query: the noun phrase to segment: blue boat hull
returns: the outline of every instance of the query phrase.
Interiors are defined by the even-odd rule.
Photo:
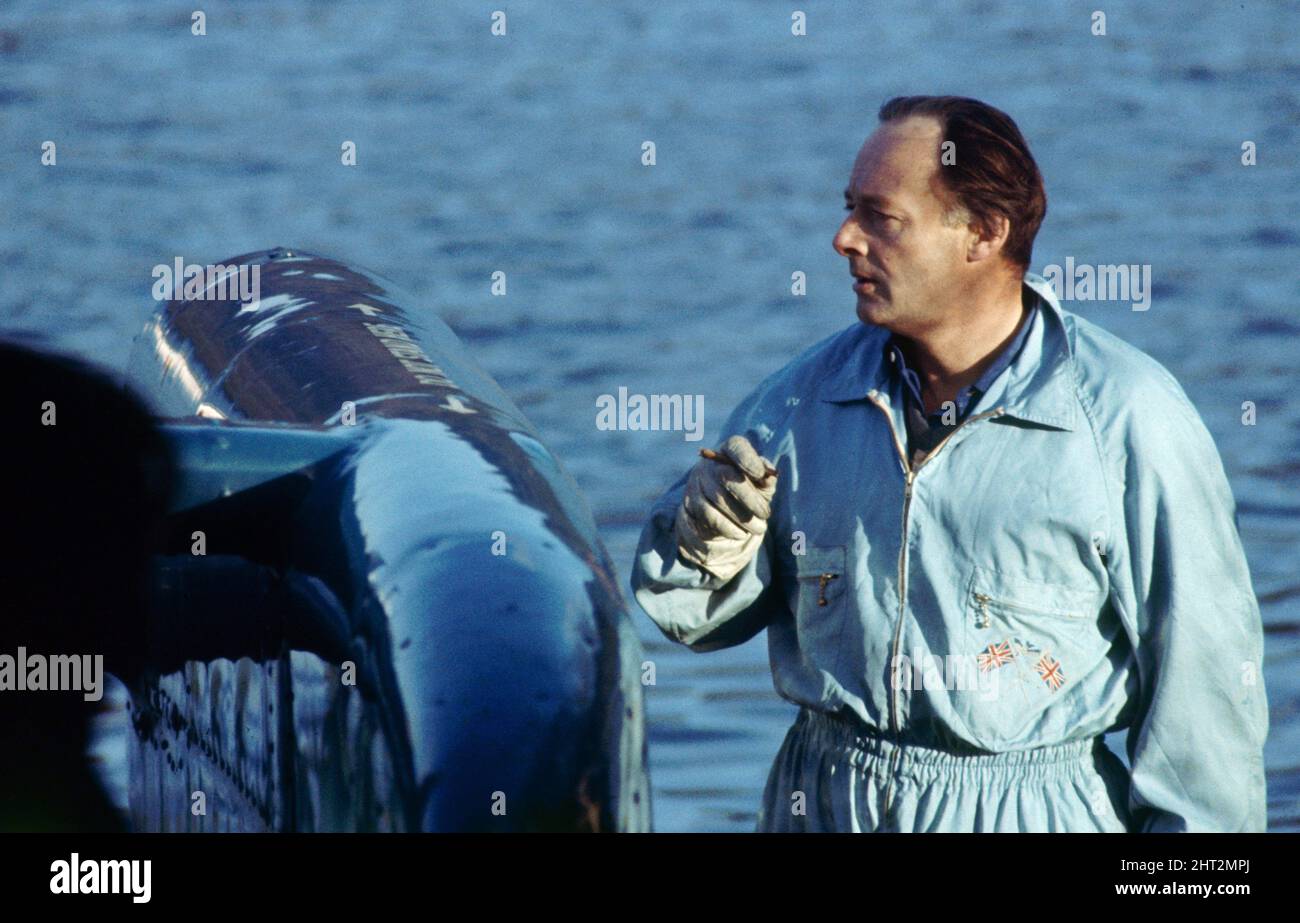
[[[260,272],[260,298],[253,303],[199,298],[168,302],[148,320],[131,363],[131,382],[167,419],[184,478],[163,551],[181,562],[200,545],[208,557],[234,556],[309,588],[317,602],[306,617],[271,616],[154,671],[133,691],[130,806],[136,830],[506,831],[651,829],[639,647],[606,552],[576,487],[501,389],[471,361],[448,327],[374,275],[316,255],[278,250],[236,257],[225,264]]]

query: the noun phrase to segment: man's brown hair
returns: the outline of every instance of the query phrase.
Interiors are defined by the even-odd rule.
[[[977,227],[991,233],[993,219],[1002,216],[1010,222],[1009,234],[1002,251],[1005,258],[1023,272],[1029,268],[1034,240],[1046,212],[1046,196],[1040,172],[1015,121],[1005,113],[976,99],[953,96],[909,96],[892,98],[879,109],[878,118],[883,123],[914,116],[934,117],[941,125],[942,141],[954,143],[955,162],[941,166],[940,179],[960,207],[964,207]]]

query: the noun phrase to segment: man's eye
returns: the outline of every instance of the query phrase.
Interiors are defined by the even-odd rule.
[[[900,221],[896,217],[885,213],[877,209],[867,209],[871,221],[877,224],[883,224],[889,222],[897,223]],[[856,206],[850,202],[846,202],[843,209],[848,212],[852,212],[856,210]]]
[[[896,221],[897,219],[893,216],[885,213],[877,209],[869,209],[868,212],[874,219],[881,221]],[[846,202],[844,206],[844,210],[852,212],[857,207],[852,203]]]

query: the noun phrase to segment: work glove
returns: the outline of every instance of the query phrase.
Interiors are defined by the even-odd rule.
[[[675,530],[679,555],[685,560],[724,580],[729,580],[742,570],[757,551],[765,535],[777,478],[771,466],[743,436],[731,436],[717,451],[718,459],[701,458],[689,474],[681,506],[676,513]]]

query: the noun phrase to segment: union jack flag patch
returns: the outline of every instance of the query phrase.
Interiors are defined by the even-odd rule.
[[[1044,654],[1035,665],[1040,676],[1052,691],[1059,689],[1065,681],[1060,662],[1052,658],[1048,654]]]
[[[983,651],[977,654],[977,663],[982,673],[1009,663],[1014,658],[1009,643],[1005,641],[1000,643],[992,643]]]

